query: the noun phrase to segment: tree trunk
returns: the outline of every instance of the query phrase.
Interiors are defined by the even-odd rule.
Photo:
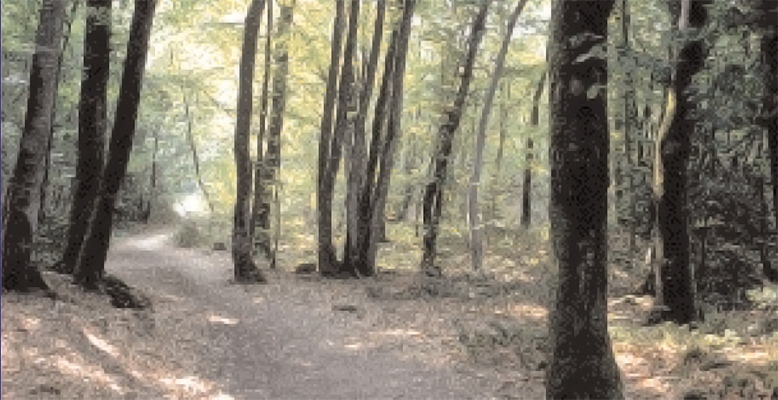
[[[461,78],[459,89],[453,104],[446,109],[443,122],[438,133],[438,144],[433,161],[433,175],[426,187],[423,205],[424,224],[425,228],[423,243],[422,271],[428,274],[436,274],[435,265],[437,232],[442,209],[443,195],[443,185],[446,180],[448,163],[452,149],[454,134],[459,126],[473,71],[476,56],[485,28],[485,23],[490,0],[481,0],[479,11],[473,22],[468,42],[468,50]]]
[[[249,233],[250,203],[252,176],[249,148],[249,138],[253,104],[252,97],[255,60],[259,28],[263,9],[265,5],[265,0],[252,0],[245,19],[243,45],[241,53],[237,107],[237,117],[234,142],[234,152],[237,174],[237,190],[234,211],[232,246],[232,255],[234,266],[234,275],[235,281],[249,283],[266,281],[252,258],[252,250],[253,244]]]
[[[264,60],[264,72],[262,86],[259,125],[259,129],[256,142],[256,161],[254,175],[254,192],[252,214],[250,226],[250,235],[253,240],[257,240],[256,233],[256,228],[260,222],[260,216],[262,208],[262,200],[263,186],[262,177],[264,173],[264,148],[266,127],[266,123],[269,101],[269,86],[272,64],[271,65],[272,49],[273,15],[273,3],[272,1],[267,4],[267,15],[266,38]]]
[[[109,146],[108,156],[101,182],[98,196],[95,201],[87,233],[81,247],[74,275],[76,282],[86,288],[94,288],[102,279],[112,230],[113,212],[118,191],[126,174],[127,166],[134,136],[143,78],[156,0],[136,0],[127,47],[127,52],[116,110],[115,120]]]
[[[608,168],[609,134],[607,114],[607,62],[604,57],[591,54],[581,62],[582,56],[598,46],[607,44],[607,24],[614,0],[554,0],[552,7],[549,74],[550,86],[550,134],[551,186],[549,210],[551,233],[558,273],[555,304],[550,319],[551,357],[546,380],[546,396],[550,399],[623,399],[621,382],[607,330],[607,222],[609,174]]]
[[[364,260],[365,254],[360,251],[364,248],[362,244],[364,237],[359,235],[359,224],[369,224],[369,221],[360,220],[359,207],[359,198],[367,178],[365,173],[366,151],[365,124],[372,94],[383,35],[383,29],[385,14],[385,0],[378,0],[370,53],[365,67],[363,85],[359,96],[358,111],[354,125],[353,134],[353,141],[350,157],[351,165],[349,169],[347,200],[346,206],[347,214],[347,233],[344,245],[344,263],[352,263],[351,269],[356,270],[364,269]],[[359,273],[366,272],[370,275],[370,271],[366,270]]]
[[[623,171],[626,175],[626,190],[624,191],[628,197],[627,216],[625,219],[628,225],[628,248],[627,267],[631,269],[635,247],[636,227],[634,181],[635,162],[632,156],[632,141],[636,125],[637,113],[637,107],[635,101],[635,91],[632,72],[628,66],[623,70],[624,76],[623,88],[624,114],[623,139],[624,159],[626,166]],[[621,33],[620,54],[626,56],[627,52],[631,50],[629,38],[629,34],[630,18],[627,0],[621,0],[620,11]]]
[[[481,270],[483,262],[483,237],[478,200],[478,193],[480,185],[486,134],[487,127],[495,94],[503,71],[505,59],[507,55],[516,22],[528,0],[520,0],[517,4],[515,9],[509,18],[502,44],[497,56],[489,87],[487,91],[477,129],[476,136],[476,145],[468,195],[469,210],[468,215],[470,234],[470,247],[472,263],[475,270]]]
[[[259,225],[261,229],[258,236],[259,247],[267,259],[271,261],[271,267],[275,265],[275,255],[272,249],[270,223],[271,203],[275,197],[274,193],[279,190],[278,179],[280,175],[281,151],[281,135],[283,128],[286,103],[286,86],[287,82],[289,53],[288,48],[289,34],[293,21],[293,15],[295,0],[288,0],[280,7],[280,20],[276,34],[278,39],[275,50],[275,57],[276,70],[273,75],[271,112],[268,130],[267,149],[263,159],[263,167],[264,173],[262,177],[261,193],[262,197],[259,219]]]
[[[526,140],[526,147],[525,164],[523,176],[522,195],[522,204],[521,225],[524,229],[528,229],[531,225],[532,171],[534,156],[534,143],[532,137],[528,136]],[[539,125],[540,107],[540,101],[545,85],[547,72],[544,71],[539,80],[533,99],[533,105],[530,118],[530,125],[536,129]]]
[[[330,160],[332,151],[333,137],[332,126],[338,87],[338,72],[340,68],[340,59],[344,26],[344,17],[345,11],[344,0],[336,0],[336,13],[333,26],[331,56],[324,102],[320,136],[319,149],[317,189],[318,252],[318,268],[321,273],[332,273],[337,270],[337,261],[332,241],[332,203],[335,175],[330,173]]]
[[[661,298],[662,318],[682,324],[687,323],[696,318],[695,306],[690,259],[690,244],[688,223],[687,184],[687,166],[691,148],[691,133],[695,131],[696,123],[692,114],[694,107],[688,90],[693,76],[702,69],[708,52],[707,46],[702,38],[685,42],[678,53],[670,95],[675,101],[673,112],[668,114],[666,129],[660,132],[661,163],[658,167],[662,178],[657,182],[658,214],[659,228],[662,240],[662,255],[660,273],[662,294]],[[702,29],[707,23],[707,6],[711,0],[684,0],[680,6],[674,2],[669,3],[672,15],[679,20],[679,32]]]
[[[50,136],[52,111],[55,101],[57,77],[57,65],[62,35],[66,2],[59,0],[45,0],[41,3],[39,24],[35,41],[36,47],[30,72],[30,84],[26,115],[16,163],[3,204],[2,255],[2,289],[24,291],[35,288],[47,290],[48,288],[36,266],[31,263],[31,257],[33,236],[37,228],[41,186],[45,169],[44,161]]]
[[[759,3],[760,19],[760,25],[763,29],[760,49],[764,84],[765,88],[763,103],[765,111],[765,125],[767,132],[771,171],[771,180],[773,191],[773,213],[777,230],[778,228],[778,27],[776,23],[778,19],[778,2],[771,0],[763,0]],[[775,240],[778,241],[778,233]]]
[[[109,76],[110,59],[111,11],[112,2],[108,0],[87,0],[87,11],[86,32],[84,40],[84,72],[81,88],[79,114],[78,160],[76,170],[76,186],[72,202],[68,235],[68,243],[61,262],[56,269],[61,272],[71,274],[75,269],[80,249],[89,226],[89,221],[98,192],[104,164],[105,138],[107,126],[107,88]]]
[[[210,214],[209,218],[212,218],[214,213],[214,206],[209,193],[203,181],[200,166],[200,161],[193,133],[193,123],[188,100],[186,92],[182,90],[185,109],[185,116],[187,125],[186,134],[187,141],[189,144],[192,156],[193,165],[195,169],[195,173],[198,185],[204,197],[209,208]],[[156,157],[156,136],[155,138],[155,159]]]

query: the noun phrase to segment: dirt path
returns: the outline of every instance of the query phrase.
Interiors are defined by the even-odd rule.
[[[444,353],[413,346],[419,342],[414,332],[395,329],[383,331],[372,314],[378,311],[375,305],[365,304],[364,288],[352,296],[341,291],[333,295],[333,287],[350,283],[305,281],[285,273],[272,273],[268,285],[244,286],[230,284],[231,264],[228,253],[212,253],[174,248],[168,244],[168,235],[159,234],[152,236],[124,238],[116,241],[109,256],[108,271],[149,295],[154,303],[154,333],[161,340],[175,340],[177,345],[187,341],[185,354],[180,354],[192,375],[177,382],[182,385],[206,385],[221,393],[223,399],[260,399],[264,398],[311,399],[361,398],[378,399],[434,399],[489,398],[496,388],[486,380],[458,370],[455,363],[447,362]]]

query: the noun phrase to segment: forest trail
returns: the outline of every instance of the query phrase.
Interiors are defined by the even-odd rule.
[[[340,398],[401,399],[429,398],[436,399],[485,398],[493,388],[487,381],[461,371],[443,360],[424,361],[410,355],[414,332],[394,329],[382,332],[358,298],[365,298],[363,289],[352,299],[334,299],[328,286],[348,283],[321,281],[306,281],[288,273],[271,272],[268,285],[247,286],[231,284],[232,264],[228,252],[213,253],[174,247],[168,243],[169,235],[159,232],[150,236],[134,236],[117,239],[110,253],[106,270],[152,298],[157,340],[190,341],[189,354],[180,354],[195,371],[180,384],[205,385],[220,393],[222,398],[249,399],[274,398],[302,399],[309,398],[333,399]],[[421,358],[436,359],[435,355],[429,352]]]

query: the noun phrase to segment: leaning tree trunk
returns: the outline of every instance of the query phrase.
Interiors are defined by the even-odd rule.
[[[264,172],[264,148],[267,116],[269,101],[269,87],[272,64],[271,61],[272,54],[273,10],[273,2],[271,1],[267,6],[267,16],[266,37],[264,59],[264,69],[261,94],[259,117],[259,129],[256,141],[256,162],[254,172],[254,192],[252,214],[250,228],[250,232],[252,240],[256,240],[256,228],[259,224],[262,205],[262,194],[263,187],[262,176]]]
[[[333,273],[338,269],[336,256],[332,241],[332,204],[335,175],[330,173],[330,162],[333,144],[333,135],[332,126],[337,94],[339,69],[344,25],[344,0],[336,0],[336,13],[333,26],[332,38],[331,57],[325,94],[322,120],[321,120],[318,162],[317,197],[318,247],[318,268],[321,273]]]
[[[760,18],[759,22],[763,30],[760,49],[763,75],[765,89],[763,103],[766,117],[765,124],[767,131],[771,170],[771,177],[773,192],[773,214],[775,218],[776,229],[778,229],[778,21],[778,1],[772,0],[762,0],[759,4]],[[778,233],[775,238],[778,242]]]
[[[366,183],[376,182],[372,185],[365,185],[362,198],[360,202],[360,212],[364,222],[370,225],[362,230],[368,233],[362,237],[364,258],[359,270],[364,276],[372,276],[375,272],[375,261],[377,254],[377,243],[383,238],[384,216],[385,205],[389,187],[396,146],[400,139],[404,80],[412,19],[416,4],[416,0],[405,0],[402,8],[403,12],[399,30],[393,31],[392,40],[386,56],[388,62],[393,59],[393,66],[389,68],[390,77],[382,82],[382,86],[387,85],[382,91],[384,96],[391,96],[385,109],[381,104],[381,95],[377,101],[376,110],[382,107],[382,112],[374,118],[388,118],[386,136],[382,139],[376,139],[376,135],[380,135],[382,128],[382,124],[374,125],[373,140],[379,141],[375,147],[376,154],[374,157],[372,143]],[[378,176],[376,177],[376,162],[380,162],[378,169]]]
[[[481,0],[479,11],[473,22],[468,42],[468,51],[465,61],[459,89],[453,104],[446,109],[443,122],[438,133],[438,144],[434,155],[432,168],[433,174],[426,187],[423,203],[423,216],[425,228],[423,242],[423,255],[421,268],[423,272],[433,275],[437,274],[435,267],[436,244],[443,199],[443,185],[446,179],[448,163],[452,150],[454,134],[459,126],[470,83],[472,78],[476,55],[485,29],[485,23],[490,0]]]
[[[661,295],[656,298],[661,302],[657,309],[661,313],[657,317],[679,323],[687,323],[696,318],[694,294],[690,261],[690,243],[688,221],[687,187],[688,181],[687,165],[691,149],[691,135],[697,125],[692,114],[694,107],[689,89],[693,76],[703,68],[708,52],[704,39],[693,39],[683,44],[678,54],[670,91],[671,98],[675,100],[675,104],[669,108],[671,112],[666,116],[668,124],[664,126],[658,137],[661,153],[661,157],[658,169],[660,180],[656,182],[655,195],[658,200],[658,225],[661,236],[662,258],[660,267]],[[679,32],[686,33],[704,28],[708,19],[707,5],[711,4],[711,0],[684,0],[680,5],[674,2],[669,3],[671,14],[679,21]]]
[[[254,69],[259,27],[265,0],[252,0],[245,19],[243,45],[241,54],[237,108],[237,117],[234,142],[234,152],[237,174],[236,186],[237,190],[234,211],[232,243],[232,255],[234,266],[234,277],[237,282],[262,282],[266,280],[252,258],[252,249],[253,245],[249,230],[250,214],[250,203],[252,176],[249,148],[249,139],[253,105],[252,101]]]
[[[281,151],[281,135],[283,128],[286,103],[286,93],[289,53],[289,34],[293,21],[293,15],[295,0],[288,0],[280,6],[280,20],[276,34],[278,39],[275,51],[275,58],[276,70],[273,75],[271,113],[268,130],[267,149],[263,157],[263,172],[261,190],[261,203],[259,211],[258,222],[260,229],[258,233],[258,241],[259,247],[267,259],[271,261],[271,268],[275,267],[275,255],[272,249],[270,225],[271,204],[280,186],[277,181],[280,175]]]
[[[500,49],[497,56],[489,87],[487,91],[477,129],[475,152],[468,194],[468,218],[470,234],[470,249],[473,268],[481,271],[483,262],[483,237],[478,200],[478,194],[480,185],[483,160],[483,153],[485,145],[486,130],[495,94],[503,71],[505,59],[507,55],[511,40],[513,31],[519,16],[528,0],[520,0],[516,6],[507,23],[505,35]]]
[[[370,53],[365,67],[362,88],[359,96],[358,109],[353,128],[353,142],[351,148],[349,174],[347,184],[347,232],[344,244],[344,263],[350,263],[352,269],[359,271],[364,269],[364,254],[361,253],[362,243],[365,238],[359,234],[360,224],[369,223],[368,221],[361,221],[359,213],[359,198],[367,178],[365,169],[366,159],[366,136],[365,124],[376,75],[383,35],[383,27],[385,15],[385,0],[378,0]]]
[[[87,231],[95,200],[97,196],[103,169],[105,145],[105,135],[107,127],[107,92],[110,64],[111,0],[88,0],[87,5],[86,33],[84,39],[84,72],[81,88],[79,111],[78,159],[76,170],[76,186],[72,202],[67,246],[61,262],[57,267],[58,271],[71,274],[75,269],[80,249]]]
[[[61,0],[45,0],[41,3],[39,24],[35,41],[36,47],[30,72],[30,84],[26,115],[16,164],[3,205],[2,238],[2,288],[6,290],[16,290],[23,291],[35,288],[48,289],[37,267],[32,264],[31,256],[33,236],[37,228],[41,186],[45,170],[45,160],[52,120],[51,119],[56,94],[57,68],[66,2]]]
[[[607,62],[605,58],[588,52],[607,43],[607,24],[614,0],[554,0],[552,7],[549,74],[550,88],[550,134],[551,186],[549,210],[551,234],[558,273],[555,304],[550,319],[551,358],[546,376],[546,396],[550,399],[618,399],[623,397],[618,367],[615,360],[607,330],[607,221],[609,176],[608,165],[609,139],[607,111]]]
[[[127,47],[127,52],[116,110],[115,120],[110,141],[107,159],[98,195],[93,208],[88,230],[80,251],[74,275],[75,281],[86,288],[95,288],[102,279],[112,230],[114,208],[118,192],[126,173],[136,125],[142,84],[155,8],[157,0],[136,0]]]

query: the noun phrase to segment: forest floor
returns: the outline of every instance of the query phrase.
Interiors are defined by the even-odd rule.
[[[70,285],[65,277],[47,272],[46,277],[58,294],[58,299],[12,294],[2,295],[2,398],[190,398],[231,399],[429,398],[436,399],[479,398],[542,399],[549,290],[548,251],[534,244],[533,252],[515,246],[516,253],[491,252],[486,264],[496,266],[481,275],[468,274],[466,256],[450,251],[440,262],[456,267],[444,278],[423,278],[404,269],[386,269],[375,278],[362,280],[329,280],[282,271],[269,271],[267,285],[232,285],[230,253],[173,247],[170,233],[158,232],[116,239],[106,269],[151,300],[152,306],[143,310],[115,309],[104,295],[84,293]],[[642,324],[651,306],[651,298],[614,293],[610,300],[610,330],[629,399],[679,398],[694,393],[712,398],[765,398],[778,381],[778,316],[773,298],[761,309],[712,314],[696,330],[669,324],[647,327]],[[403,252],[402,241],[386,245],[398,264],[412,262],[413,256]],[[300,255],[288,248],[280,263],[289,267]],[[616,269],[612,281],[628,280]]]

